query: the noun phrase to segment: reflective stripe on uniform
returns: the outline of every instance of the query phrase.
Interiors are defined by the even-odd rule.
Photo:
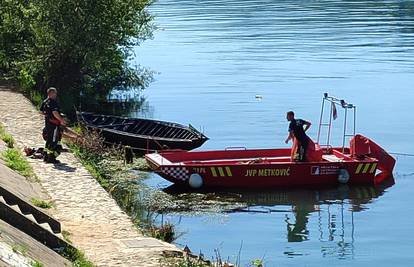
[[[57,141],[58,127],[56,127],[53,134],[53,142],[56,142]]]

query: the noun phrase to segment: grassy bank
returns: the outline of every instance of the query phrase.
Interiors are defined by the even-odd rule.
[[[8,148],[13,148],[15,144],[15,140],[14,139],[11,135],[7,133],[3,125],[0,122],[0,139],[4,141],[6,144]]]
[[[172,243],[176,238],[175,228],[174,225],[167,222],[157,226],[154,217],[155,213],[151,209],[149,202],[152,202],[153,192],[139,181],[146,175],[143,173],[132,172],[131,170],[147,170],[148,167],[143,159],[136,159],[133,164],[126,164],[124,160],[124,155],[123,150],[119,147],[108,147],[104,145],[103,140],[97,133],[89,132],[78,127],[74,129],[83,137],[75,141],[67,141],[68,146],[90,173],[101,185],[117,202],[121,209],[127,213],[137,227],[147,235]]]
[[[27,160],[23,154],[18,148],[14,147],[15,143],[14,138],[10,134],[6,132],[5,128],[0,122],[0,139],[6,142],[7,148],[0,153],[0,158],[4,161],[6,166],[15,171],[29,180],[33,182],[39,182],[39,181],[32,168]],[[73,267],[94,267],[93,263],[87,260],[83,252],[77,249],[71,249],[59,253],[64,257],[71,261]],[[32,198],[31,203],[36,206],[41,208],[48,209],[54,207],[52,202],[34,198]],[[22,254],[26,254],[23,248],[18,246],[13,247],[13,251],[17,251]],[[37,261],[33,261],[31,266],[44,266],[41,262]]]
[[[26,178],[31,181],[38,181],[38,179],[33,170],[24,156],[18,149],[14,148],[8,148],[1,153],[1,158],[5,161],[6,165],[6,166],[15,171]]]
[[[126,164],[124,160],[124,155],[123,150],[119,147],[108,147],[104,146],[102,138],[96,133],[86,131],[80,128],[75,129],[82,137],[75,141],[66,142],[72,151],[85,167],[96,179],[101,185],[116,201],[123,211],[127,213],[137,227],[147,235],[168,242],[172,242],[180,235],[175,228],[174,224],[157,220],[157,216],[164,213],[182,211],[191,213],[196,209],[209,208],[208,212],[215,212],[220,209],[216,207],[224,204],[218,201],[214,201],[208,199],[212,195],[194,194],[184,194],[177,198],[158,190],[152,189],[145,185],[142,181],[146,177],[146,173],[131,170],[145,170],[149,168],[142,159],[134,159],[135,164]],[[195,267],[202,267],[215,266],[220,267],[229,266],[233,266],[218,258],[214,260],[214,265],[200,257],[194,257],[190,255],[184,255],[184,257],[177,255],[170,256],[165,256],[160,263],[160,266]]]
[[[4,151],[1,152],[0,157],[2,159],[5,161],[6,166],[14,170],[23,176],[27,178],[32,181],[38,181],[36,176],[28,162],[24,156],[21,151],[14,147],[15,146],[15,142],[14,138],[10,134],[6,132],[5,128],[0,122],[0,139],[6,143],[7,147]]]

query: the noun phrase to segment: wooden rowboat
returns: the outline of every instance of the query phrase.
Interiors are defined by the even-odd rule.
[[[179,124],[170,122],[147,119],[133,118],[106,115],[102,115],[86,112],[77,112],[78,121],[82,123],[90,129],[98,130],[102,135],[106,143],[113,144],[120,144],[125,146],[129,146],[137,153],[145,153],[164,150],[180,149],[183,150],[192,150],[200,146],[209,139],[203,134],[190,125],[186,126]]]

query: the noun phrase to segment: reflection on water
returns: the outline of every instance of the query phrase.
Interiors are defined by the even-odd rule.
[[[316,189],[288,189],[257,191],[225,191],[221,192],[205,191],[198,192],[196,197],[191,192],[174,185],[167,187],[163,191],[172,196],[179,202],[186,200],[187,209],[194,211],[193,205],[200,209],[199,201],[213,200],[210,205],[214,204],[214,199],[221,203],[226,202],[237,204],[233,209],[221,204],[222,209],[214,211],[226,214],[238,214],[261,215],[282,214],[283,218],[279,217],[280,222],[285,223],[285,235],[287,243],[309,241],[312,237],[317,239],[321,244],[320,253],[322,257],[334,257],[340,259],[352,259],[354,255],[355,230],[354,213],[362,212],[368,209],[367,205],[376,199],[380,198],[395,182],[392,178],[377,186],[363,185],[354,186],[342,185],[334,188]],[[288,258],[307,255],[301,252],[295,251],[294,247],[287,245],[282,253]],[[182,217],[181,212],[170,210],[163,213],[170,220],[181,221]],[[312,225],[309,229],[309,222],[311,218],[315,221]],[[198,215],[206,218],[210,215],[202,213]],[[258,224],[257,228],[261,226],[259,221],[251,221]],[[260,240],[267,243],[273,240]],[[212,212],[208,208],[206,212]]]

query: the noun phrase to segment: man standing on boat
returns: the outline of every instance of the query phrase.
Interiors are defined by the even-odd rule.
[[[62,135],[62,131],[61,126],[65,126],[65,121],[60,114],[59,106],[57,102],[57,89],[51,86],[47,91],[47,99],[44,100],[41,106],[40,110],[45,117],[45,127],[43,131],[43,135],[46,142],[45,149],[44,157],[44,161],[48,163],[60,163],[56,158],[60,154],[61,150],[61,145],[60,143]]]
[[[288,111],[287,114],[287,120],[290,122],[289,127],[289,135],[285,141],[286,145],[290,140],[294,140],[293,150],[294,148],[294,160],[301,161],[301,162],[306,161],[306,152],[309,142],[309,138],[305,132],[310,128],[311,124],[310,122],[300,119],[295,119],[294,111]]]

